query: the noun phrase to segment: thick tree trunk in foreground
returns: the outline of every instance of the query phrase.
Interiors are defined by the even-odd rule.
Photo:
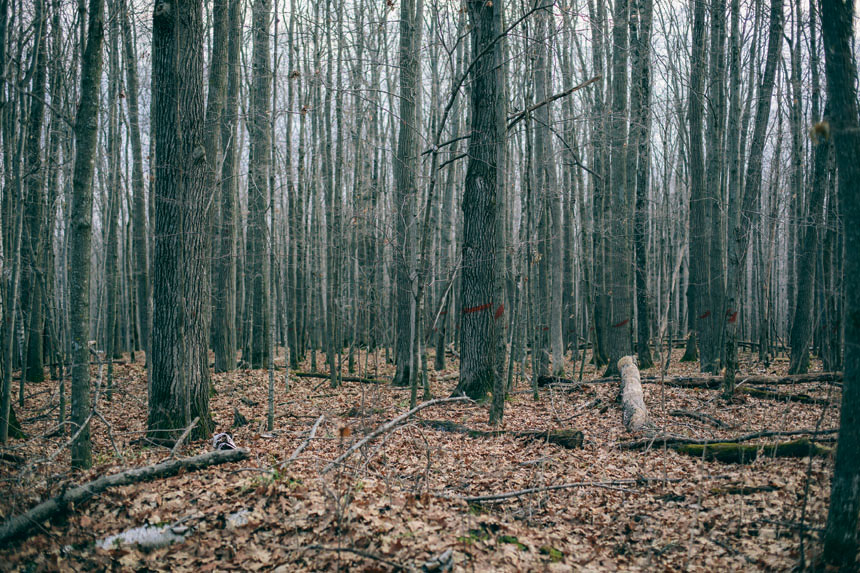
[[[838,173],[840,206],[845,222],[845,340],[844,377],[840,426],[824,548],[824,558],[828,561],[841,564],[846,571],[856,564],[858,549],[858,514],[860,510],[860,371],[860,268],[860,200],[857,193],[860,186],[860,124],[855,87],[857,79],[857,67],[851,55],[853,16],[853,3],[842,0],[821,0],[821,17],[825,52],[828,101],[832,111],[831,130],[834,141]]]
[[[155,239],[152,265],[153,311],[148,429],[152,440],[167,441],[174,440],[195,417],[201,418],[193,433],[197,438],[210,435],[213,425],[209,411],[210,382],[207,355],[208,341],[207,322],[209,299],[199,285],[205,285],[210,262],[205,257],[208,228],[206,216],[211,190],[206,188],[206,153],[204,143],[203,60],[203,35],[202,2],[195,0],[181,3],[156,2],[154,9],[152,47],[152,118]]]
[[[497,227],[501,222],[498,183],[499,142],[504,138],[504,124],[497,121],[497,114],[504,104],[500,73],[501,59],[501,46],[499,42],[501,2],[485,2],[481,0],[470,0],[468,6],[471,22],[472,55],[477,60],[471,70],[472,80],[470,97],[471,113],[471,135],[469,141],[468,160],[463,201],[464,223],[462,253],[462,269],[461,318],[462,340],[460,378],[455,394],[463,393],[474,399],[484,398],[494,386],[496,371],[496,317],[502,302],[494,300],[505,254],[495,252]]]
[[[80,103],[76,117],[75,132],[75,160],[73,184],[73,201],[71,213],[70,263],[69,274],[71,361],[72,386],[71,417],[73,434],[86,421],[90,413],[89,335],[90,317],[89,292],[91,260],[93,181],[98,135],[98,115],[103,61],[102,48],[104,33],[104,6],[102,0],[91,0],[90,5],[86,48],[82,61]],[[82,468],[89,468],[92,463],[90,429],[88,425],[81,430],[71,448],[72,466]]]

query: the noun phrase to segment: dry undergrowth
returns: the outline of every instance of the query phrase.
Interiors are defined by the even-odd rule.
[[[231,431],[237,445],[251,449],[250,461],[109,491],[40,528],[31,538],[0,548],[0,570],[89,570],[93,569],[189,571],[240,570],[353,570],[382,571],[417,568],[451,548],[454,571],[532,570],[635,571],[789,570],[815,554],[826,515],[832,459],[759,459],[747,466],[705,461],[659,447],[644,451],[623,451],[616,444],[633,439],[622,427],[616,384],[587,384],[575,391],[543,390],[535,403],[522,380],[506,405],[504,428],[511,430],[579,428],[585,435],[584,448],[575,450],[514,437],[476,438],[417,425],[416,419],[443,419],[487,431],[487,405],[447,404],[422,411],[414,420],[368,444],[335,470],[321,475],[322,468],[362,436],[408,409],[408,390],[349,382],[333,391],[326,380],[294,378],[285,394],[279,370],[275,432],[265,432],[267,371],[241,371],[216,376],[212,409],[219,431]],[[101,419],[93,421],[95,468],[81,475],[71,472],[65,450],[50,464],[32,462],[49,457],[67,438],[41,438],[56,425],[56,381],[28,385],[26,407],[17,412],[31,440],[13,442],[5,452],[25,457],[27,462],[0,461],[0,519],[19,513],[67,486],[127,467],[154,463],[168,456],[169,450],[139,444],[146,420],[145,370],[141,362],[116,366],[117,390],[111,403],[100,398],[98,407],[111,427],[116,450]],[[830,429],[838,426],[839,387],[818,384],[779,389],[830,399],[831,407],[745,398],[726,404],[716,391],[646,385],[645,400],[653,419],[664,431],[703,438],[726,437],[762,430]],[[148,552],[135,549],[96,550],[95,541],[139,525],[180,522],[191,531],[186,541]],[[491,504],[469,506],[461,497],[573,482],[594,485],[530,494]],[[668,414],[677,408],[709,414],[730,425],[726,429]],[[390,377],[392,368],[361,354],[362,376]],[[319,415],[326,415],[314,438],[292,464],[276,470],[305,439]],[[431,387],[435,397],[448,396],[456,383],[431,372]],[[785,373],[785,361],[763,370],[748,361],[742,364],[744,372]],[[212,446],[202,441],[185,446],[182,456],[206,451]],[[251,423],[231,430],[235,407]],[[236,526],[228,515],[248,509],[247,524]],[[691,374],[693,366],[674,364],[669,375]],[[609,485],[604,482],[649,477],[648,481]],[[592,367],[585,368],[585,381],[597,377]]]

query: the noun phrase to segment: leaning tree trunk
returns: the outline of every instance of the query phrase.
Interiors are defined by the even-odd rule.
[[[154,152],[153,173],[155,236],[152,266],[153,292],[153,321],[148,428],[151,438],[160,441],[172,441],[198,416],[200,420],[193,433],[198,439],[211,433],[213,425],[209,410],[208,332],[206,327],[209,299],[199,286],[205,284],[210,262],[205,258],[208,227],[206,223],[211,190],[206,188],[206,154],[204,142],[203,61],[203,35],[202,1],[197,0],[175,4],[159,1],[154,8],[152,46],[152,135]]]
[[[502,301],[495,301],[505,253],[496,253],[496,234],[501,221],[498,202],[498,142],[504,138],[504,125],[497,121],[497,113],[504,104],[501,77],[497,72],[501,64],[501,46],[498,40],[502,3],[469,0],[468,8],[472,25],[471,33],[473,58],[470,100],[471,112],[471,135],[469,140],[468,161],[463,198],[462,291],[460,296],[462,333],[460,379],[454,394],[465,394],[474,399],[484,398],[494,386],[496,373],[496,329],[498,322],[494,318]]]
[[[86,49],[82,59],[80,102],[77,112],[75,127],[75,161],[73,181],[73,197],[71,215],[69,269],[70,324],[72,392],[71,409],[72,433],[80,432],[71,446],[72,466],[82,468],[89,468],[92,463],[90,431],[87,421],[90,411],[89,337],[90,315],[89,295],[91,261],[93,177],[98,138],[98,117],[103,60],[102,55],[102,46],[104,35],[104,6],[102,0],[90,0]]]
[[[838,445],[831,488],[830,507],[824,543],[824,556],[826,560],[842,565],[846,571],[857,565],[858,543],[858,515],[860,511],[860,442],[860,337],[860,224],[860,198],[857,193],[860,183],[860,127],[856,94],[857,68],[852,57],[852,29],[854,21],[853,3],[842,0],[821,0],[821,18],[825,56],[828,100],[832,113],[830,123],[835,148],[838,173],[840,208],[847,224],[844,228],[845,246],[844,280],[845,306],[845,339],[844,376]]]

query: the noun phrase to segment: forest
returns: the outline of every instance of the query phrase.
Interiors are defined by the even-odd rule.
[[[860,571],[860,98],[858,94],[860,3],[850,0],[0,0],[0,570],[563,571]]]

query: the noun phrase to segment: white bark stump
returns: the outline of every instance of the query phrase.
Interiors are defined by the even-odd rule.
[[[628,432],[635,433],[643,432],[654,433],[657,429],[651,421],[645,404],[639,371],[632,356],[623,356],[618,363],[618,367],[621,374],[621,398],[623,414],[622,419],[624,425]]]

